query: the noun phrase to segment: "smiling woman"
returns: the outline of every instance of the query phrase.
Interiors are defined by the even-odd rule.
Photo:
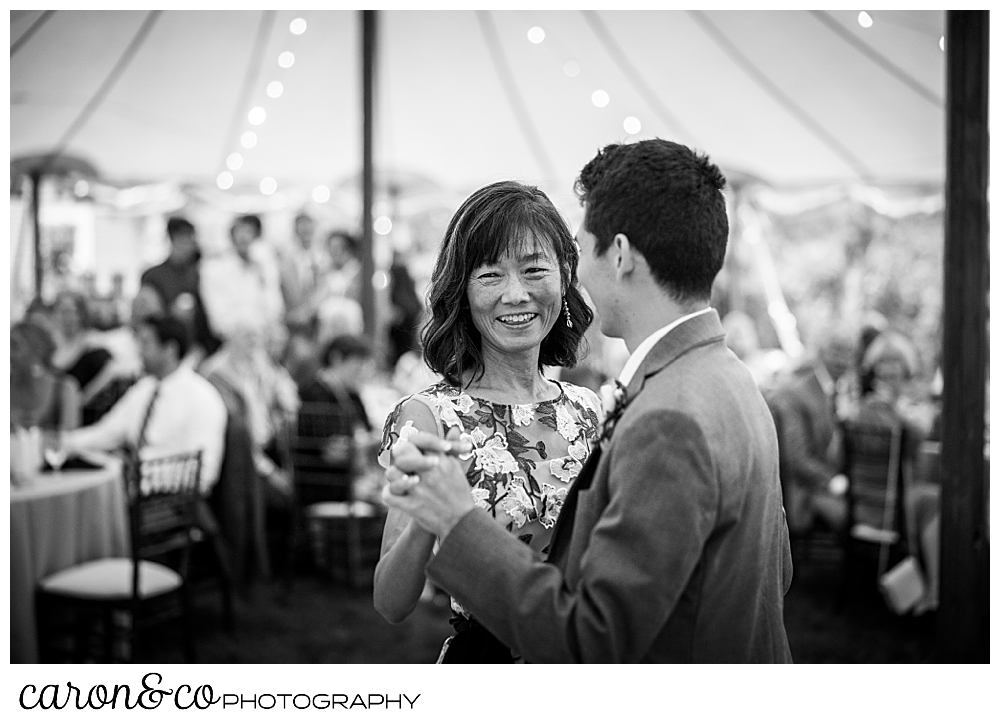
[[[399,402],[385,425],[380,461],[388,467],[395,442],[419,431],[459,437],[472,445],[472,452],[462,457],[473,501],[525,544],[544,554],[568,489],[578,475],[597,437],[600,403],[594,391],[545,377],[544,366],[572,366],[577,362],[580,343],[594,316],[577,287],[578,250],[565,222],[547,196],[535,187],[510,181],[494,183],[477,191],[462,204],[450,222],[432,276],[429,296],[431,319],[423,334],[425,361],[444,380]],[[375,606],[389,621],[400,622],[414,610],[426,583],[424,571],[436,539],[402,512],[391,509],[384,528],[381,558],[375,573]],[[451,600],[456,635],[445,643],[442,662],[513,662],[520,657],[483,628],[458,600]]]

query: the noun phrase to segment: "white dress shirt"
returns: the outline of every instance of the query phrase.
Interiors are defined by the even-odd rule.
[[[625,364],[619,376],[619,380],[623,386],[627,387],[643,361],[655,344],[675,328],[684,322],[712,311],[711,306],[679,318],[648,336],[631,354]]]
[[[221,395],[213,385],[185,363],[158,383],[160,388],[145,431],[146,444],[139,453],[141,459],[197,450],[202,450],[201,491],[206,494],[218,479],[224,449],[227,412]],[[97,423],[67,433],[66,443],[69,450],[111,450],[137,444],[141,426],[158,380],[151,376],[146,376],[135,383],[121,399]]]
[[[217,256],[207,258],[200,263],[200,293],[212,331],[221,338],[228,339],[241,332],[250,332],[263,338],[282,319],[284,308],[276,257],[263,242],[256,242],[251,248],[250,261],[244,261],[232,248]]]

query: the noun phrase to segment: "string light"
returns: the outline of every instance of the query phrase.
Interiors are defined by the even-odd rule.
[[[259,184],[260,191],[265,195],[272,195],[277,189],[277,181],[272,177],[264,177]]]
[[[255,146],[257,142],[257,135],[251,131],[247,131],[242,134],[241,139],[241,145],[245,148],[251,148]]]
[[[568,61],[564,64],[563,69],[564,73],[569,77],[577,77],[580,72],[580,68],[579,64],[574,61]]]
[[[222,171],[217,178],[217,184],[220,189],[226,190],[232,187],[234,182],[233,175],[227,171]]]
[[[315,202],[320,203],[324,203],[328,201],[331,195],[330,190],[326,185],[319,185],[314,188],[312,192],[312,197]]]
[[[528,30],[527,35],[529,41],[534,44],[539,44],[543,42],[545,38],[545,33],[544,29],[538,26],[534,26]]]
[[[273,81],[267,85],[266,91],[267,95],[272,98],[277,98],[281,96],[283,92],[283,84],[279,81]]]
[[[372,279],[373,287],[377,290],[383,290],[387,288],[389,284],[389,278],[386,272],[380,270],[374,273]]]
[[[302,18],[296,18],[291,21],[289,28],[290,32],[295,35],[300,35],[304,33],[307,29],[307,25],[306,21]]]
[[[609,94],[605,91],[600,89],[593,92],[592,97],[592,102],[596,107],[601,108],[607,106],[610,101]]]
[[[392,228],[392,221],[386,216],[380,216],[373,222],[373,227],[375,232],[381,235],[385,235],[389,234]]]
[[[74,192],[77,197],[81,198],[86,197],[89,192],[89,183],[84,179],[79,179],[74,186]]]
[[[625,132],[631,135],[634,135],[640,132],[642,126],[640,120],[634,116],[629,116],[624,119],[623,126]]]
[[[939,46],[941,51],[944,52],[945,48],[945,38],[942,34],[939,41]]]
[[[248,114],[248,120],[251,125],[260,125],[266,120],[266,110],[262,107],[258,106],[251,109]]]
[[[873,20],[869,14],[865,11],[860,11],[857,19],[859,24],[863,28],[870,28],[873,24]]]
[[[233,171],[240,169],[242,166],[244,161],[242,155],[236,152],[229,154],[226,160],[226,164],[229,169]]]
[[[289,68],[293,66],[295,61],[295,58],[293,53],[289,51],[285,51],[280,54],[278,58],[278,65],[283,68]]]

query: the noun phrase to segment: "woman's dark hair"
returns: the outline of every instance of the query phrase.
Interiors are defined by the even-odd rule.
[[[558,260],[562,285],[572,324],[568,327],[562,311],[553,328],[541,343],[539,366],[574,367],[580,355],[581,339],[594,318],[577,285],[577,248],[567,224],[545,193],[535,187],[512,181],[491,183],[473,193],[458,209],[449,223],[432,274],[428,296],[429,320],[422,333],[422,344],[427,365],[452,385],[462,386],[466,372],[473,371],[474,378],[484,373],[480,334],[472,320],[467,292],[467,284],[473,270],[482,265],[498,263],[506,254],[518,251],[517,247],[539,243],[550,247]]]

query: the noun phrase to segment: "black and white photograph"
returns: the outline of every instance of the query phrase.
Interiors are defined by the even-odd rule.
[[[118,683],[159,688],[164,708],[396,710],[444,707],[446,676],[421,672],[408,689],[404,664],[918,664],[922,683],[943,665],[990,663],[989,448],[989,13],[987,9],[751,9],[347,8],[306,2],[300,10],[253,7],[10,10],[10,664],[121,664],[118,668],[19,666],[8,693],[12,710],[112,706]],[[352,684],[306,687],[326,669],[276,665],[392,665],[349,669]],[[563,668],[526,703],[561,698]],[[535,677],[502,683],[513,701]],[[466,666],[455,687],[486,685]],[[894,694],[867,670],[864,690]]]

